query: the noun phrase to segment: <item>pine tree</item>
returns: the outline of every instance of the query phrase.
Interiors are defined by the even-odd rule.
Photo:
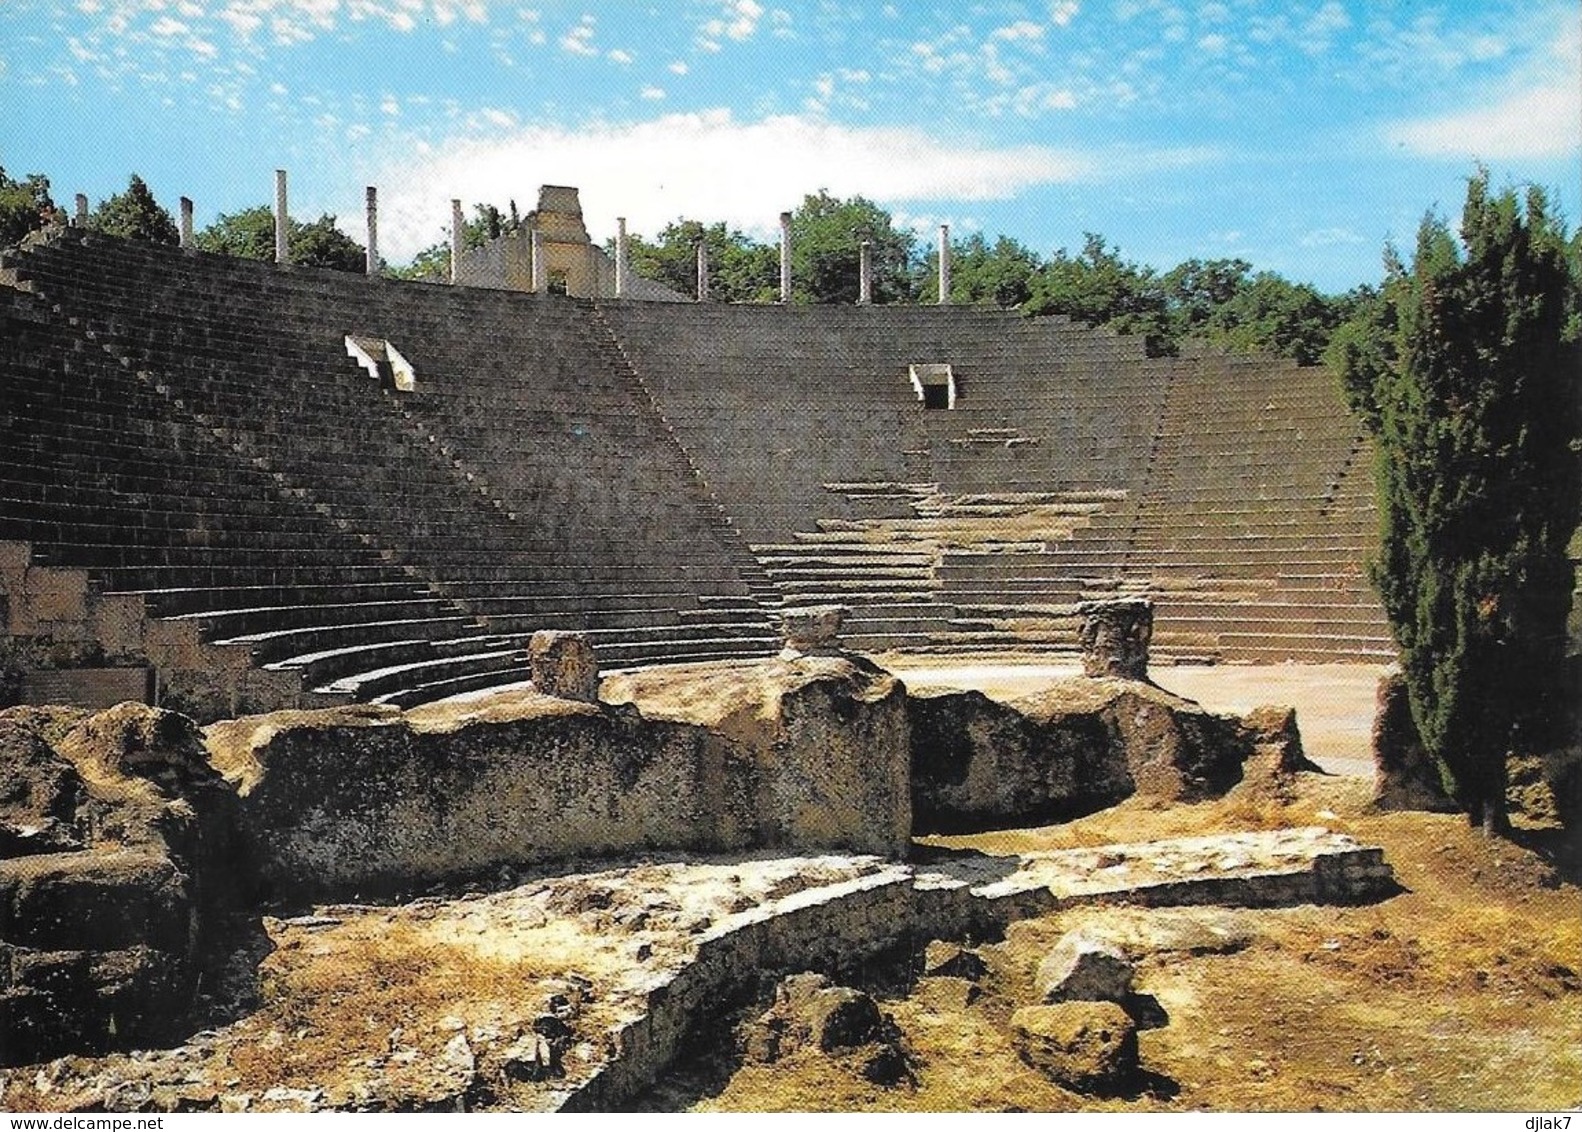
[[[149,188],[139,175],[135,173],[130,176],[127,190],[100,203],[88,219],[90,228],[111,235],[175,246],[180,241],[179,231],[169,212],[158,204]]]
[[[1451,797],[1490,833],[1504,827],[1507,756],[1542,735],[1566,706],[1561,681],[1573,571],[1566,549],[1582,508],[1579,413],[1582,409],[1582,354],[1568,320],[1575,282],[1567,266],[1565,230],[1539,189],[1490,195],[1486,172],[1470,180],[1458,243],[1442,218],[1425,217],[1410,268],[1389,252],[1384,292],[1363,320],[1338,337],[1330,357],[1339,365],[1349,398],[1376,439],[1382,546],[1372,574],[1399,645],[1414,718]]]

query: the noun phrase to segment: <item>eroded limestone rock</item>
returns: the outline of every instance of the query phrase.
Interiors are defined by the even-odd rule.
[[[910,1074],[895,1025],[880,1010],[873,998],[861,990],[835,985],[829,978],[814,972],[789,976],[777,985],[771,1007],[743,1029],[741,1037],[744,1054],[753,1060],[770,1064],[803,1049],[816,1049],[827,1054],[860,1054],[860,1070],[870,1079],[883,1084],[893,1084]]]
[[[1372,747],[1375,769],[1374,803],[1384,810],[1424,810],[1438,812],[1454,812],[1457,808],[1444,792],[1437,771],[1423,746],[1412,717],[1407,686],[1401,673],[1392,673],[1381,677],[1377,687],[1375,716],[1372,731]]]
[[[1255,753],[1267,761],[1268,768],[1272,773],[1289,774],[1300,772],[1321,772],[1320,768],[1305,756],[1295,709],[1287,705],[1267,704],[1256,706],[1241,719],[1255,748]]]
[[[1081,1093],[1113,1094],[1122,1092],[1137,1079],[1140,1071],[1136,1022],[1117,1004],[1107,1002],[1071,1002],[1019,1008],[1011,1019],[1014,1046],[1022,1059],[1062,1086]]]
[[[698,725],[723,738],[749,772],[755,845],[791,849],[829,848],[894,856],[905,855],[910,845],[912,801],[906,688],[898,679],[859,654],[774,660],[725,668],[716,665],[676,666],[619,674],[606,680],[600,692],[608,704],[633,703],[648,717]]]
[[[92,1050],[166,1035],[192,993],[201,954],[238,897],[237,884],[247,871],[234,846],[234,795],[206,761],[196,726],[183,716],[128,702],[97,714],[56,709],[16,709],[0,713],[0,965],[9,977],[0,981],[0,1062],[28,1062],[70,1050]]]
[[[925,977],[954,977],[976,982],[987,974],[987,965],[981,954],[977,951],[949,941],[935,940],[929,943],[925,950],[921,975]]]
[[[278,896],[412,890],[441,879],[578,856],[663,850],[831,849],[901,855],[910,843],[910,804],[903,686],[861,658],[808,658],[728,669],[650,670],[607,681],[605,698],[621,702],[634,688],[669,689],[657,697],[673,711],[638,711],[622,703],[592,703],[527,693],[463,711],[438,707],[407,712],[363,706],[279,713],[211,725],[207,733],[215,762],[238,787],[243,825],[265,879]]]
[[[1221,795],[1240,779],[1244,762],[1255,747],[1254,736],[1234,717],[1218,715],[1147,682],[1080,678],[1059,681],[1033,694],[1002,704],[978,692],[920,689],[909,696],[914,813],[918,833],[997,827],[1077,816],[1118,802],[1136,792],[1171,800],[1194,800]]]

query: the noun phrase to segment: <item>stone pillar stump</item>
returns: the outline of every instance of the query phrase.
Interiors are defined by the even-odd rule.
[[[1113,677],[1144,681],[1148,679],[1148,653],[1153,624],[1153,602],[1146,598],[1125,598],[1081,603],[1076,610],[1083,618],[1080,635],[1084,675],[1090,677]]]
[[[534,634],[529,643],[530,680],[538,692],[555,697],[592,703],[598,701],[599,667],[591,645],[583,633],[540,629]]]
[[[793,659],[808,655],[839,655],[842,651],[838,638],[841,627],[849,611],[845,605],[825,605],[787,608],[782,611],[782,628],[785,646],[781,654],[782,659]]]

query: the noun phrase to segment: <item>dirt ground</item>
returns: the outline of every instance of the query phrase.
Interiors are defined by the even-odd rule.
[[[1012,853],[1245,830],[1321,825],[1383,848],[1401,891],[1378,904],[1274,909],[1089,907],[1013,924],[1003,939],[974,941],[988,966],[979,982],[915,977],[915,955],[871,966],[859,980],[897,1025],[911,1076],[889,1088],[869,1081],[857,1059],[805,1050],[770,1066],[743,1061],[734,1025],[762,1008],[749,1007],[698,1034],[691,1054],[639,1103],[646,1109],[740,1111],[1243,1111],[1552,1110],[1582,1107],[1582,900],[1575,847],[1549,828],[1519,828],[1513,840],[1487,840],[1457,816],[1374,811],[1369,778],[1352,772],[1249,779],[1217,802],[1174,806],[1138,799],[1064,825],[925,839],[921,849]],[[251,1096],[254,1111],[310,1094],[335,1107],[378,1107],[534,1107],[531,1087],[473,1096],[469,1074],[518,1039],[571,965],[592,979],[578,1031],[597,1032],[668,947],[663,929],[735,896],[724,889],[655,904],[669,867],[656,864],[648,881],[617,899],[582,882],[553,899],[542,885],[434,896],[389,907],[331,906],[295,922],[270,919],[249,972],[258,1000],[224,1037],[201,1033],[177,1050],[61,1062],[0,1077],[0,1106],[27,1108],[133,1107],[140,1075]],[[1113,940],[1133,958],[1150,1025],[1139,1036],[1144,1077],[1125,1096],[1087,1097],[1062,1089],[1023,1062],[1011,1046],[1010,1016],[1031,1001],[1037,964],[1063,933],[1080,925]],[[1156,668],[1156,682],[1225,711],[1276,701],[1296,705],[1307,751],[1331,773],[1366,770],[1376,668],[1368,667]],[[912,685],[947,684],[1012,697],[1071,668],[894,656],[885,660]],[[568,1064],[597,1054],[579,1046],[567,1051]]]
[[[1248,782],[1218,802],[1163,808],[1135,801],[1062,826],[927,840],[941,846],[1005,853],[1275,826],[1321,824],[1383,847],[1401,885],[1400,894],[1376,905],[1253,910],[1104,908],[1079,910],[1013,925],[1005,939],[981,946],[990,971],[976,991],[933,978],[872,987],[900,1029],[913,1066],[913,1083],[881,1089],[837,1057],[806,1051],[776,1065],[739,1064],[727,1034],[650,1098],[653,1107],[722,1110],[1246,1111],[1551,1110],[1582,1106],[1582,904],[1574,850],[1553,831],[1522,830],[1516,842],[1486,839],[1453,815],[1377,813],[1369,804],[1368,735],[1377,669],[1370,666],[1157,668],[1155,681],[1216,708],[1241,710],[1266,701],[1296,705],[1307,750],[1331,775],[1301,775],[1290,783]],[[1122,942],[1137,964],[1137,985],[1169,1019],[1139,1035],[1145,1077],[1127,1097],[1082,1097],[1060,1088],[1022,1062],[1012,1048],[1008,1017],[1035,998],[1031,983],[1039,960],[1064,932],[1079,925]],[[908,683],[979,687],[992,695],[1014,695],[1069,670],[891,658]]]

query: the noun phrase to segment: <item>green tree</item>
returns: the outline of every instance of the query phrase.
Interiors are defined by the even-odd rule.
[[[1240,259],[1201,260],[1193,258],[1178,265],[1160,277],[1167,313],[1166,325],[1169,337],[1178,342],[1183,339],[1204,337],[1207,328],[1218,312],[1235,301],[1250,284],[1252,264]]]
[[[360,273],[367,271],[367,255],[365,247],[341,231],[336,225],[336,216],[324,213],[316,220],[306,223],[291,222],[288,246],[290,263]]]
[[[194,235],[195,246],[203,251],[248,259],[273,261],[275,254],[275,219],[273,209],[266,205],[256,205],[235,213],[218,215],[214,222]]]
[[[1565,551],[1582,507],[1582,427],[1582,354],[1567,322],[1575,279],[1567,262],[1565,231],[1541,191],[1490,193],[1486,172],[1470,179],[1458,242],[1443,219],[1431,215],[1422,222],[1410,267],[1390,250],[1382,295],[1336,338],[1330,352],[1352,403],[1376,439],[1382,546],[1371,572],[1399,645],[1414,719],[1450,795],[1488,832],[1504,828],[1507,754],[1539,741],[1566,703],[1561,674],[1574,569]]]
[[[178,245],[180,238],[177,227],[169,212],[158,204],[147,185],[137,173],[130,176],[127,190],[101,202],[88,217],[88,228],[110,235],[167,245]]]
[[[199,250],[250,259],[272,261],[275,255],[275,216],[268,205],[256,205],[232,214],[222,214],[193,238]],[[336,228],[336,216],[325,214],[307,224],[291,218],[288,223],[288,255],[290,263],[360,273],[367,267],[364,247]]]
[[[57,208],[50,194],[49,178],[41,174],[29,174],[19,181],[12,179],[0,166],[0,247],[18,244],[27,233],[42,228],[48,219],[56,219]]]
[[[652,242],[637,235],[628,239],[628,253],[632,269],[639,276],[659,282],[683,294],[696,295],[696,259],[699,242],[705,244],[708,250],[711,300],[726,302],[773,302],[778,284],[778,254],[775,248],[757,243],[743,233],[719,222],[709,225],[683,218],[666,225]],[[613,257],[615,247],[613,239],[605,245]]]
[[[842,201],[821,190],[816,194],[808,194],[791,220],[793,301],[805,303],[856,303],[860,293],[860,244],[864,239],[871,243],[874,303],[904,302],[915,298],[916,237],[909,231],[895,229],[891,214],[861,196]]]
[[[1199,336],[1216,345],[1245,352],[1268,352],[1307,364],[1318,363],[1342,317],[1342,306],[1307,284],[1291,282],[1274,272],[1261,272],[1246,281],[1210,312],[1199,325],[1181,329],[1182,336]]]
[[[1029,314],[1059,313],[1092,325],[1104,325],[1121,333],[1146,334],[1151,352],[1169,352],[1174,348],[1168,321],[1166,293],[1153,269],[1120,259],[1119,249],[1107,247],[1101,234],[1085,233],[1083,250],[1075,256],[1062,247],[1033,279],[1031,296],[1022,309]]]
[[[1001,236],[991,245],[982,233],[973,233],[964,239],[951,241],[951,302],[963,304],[987,304],[1008,308],[1020,306],[1031,297],[1033,280],[1041,266],[1037,253],[1009,237]],[[931,303],[938,300],[938,252],[936,247],[928,252],[921,265],[920,302]]]

